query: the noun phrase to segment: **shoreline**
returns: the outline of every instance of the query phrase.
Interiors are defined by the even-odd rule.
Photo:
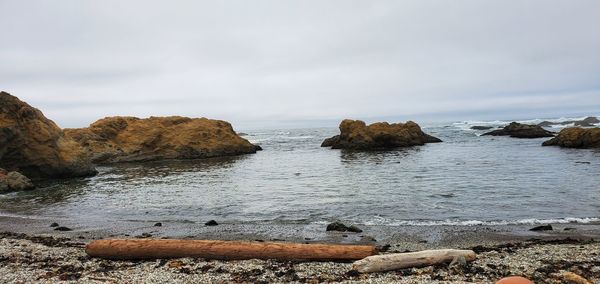
[[[281,282],[292,283],[319,283],[323,282],[348,283],[492,283],[501,278],[512,275],[522,275],[538,283],[564,283],[566,272],[576,273],[594,283],[600,280],[600,240],[567,238],[541,239],[534,239],[504,242],[493,245],[478,245],[464,248],[473,249],[477,254],[477,259],[465,265],[450,268],[447,264],[418,268],[412,268],[382,273],[359,274],[351,270],[351,263],[327,262],[297,262],[293,261],[253,260],[223,261],[187,258],[168,260],[164,259],[150,260],[115,261],[89,258],[84,251],[86,240],[46,234],[38,235],[5,232],[0,234],[0,283],[53,283],[57,281],[74,281],[84,283],[263,283]],[[397,251],[390,249],[387,253]]]

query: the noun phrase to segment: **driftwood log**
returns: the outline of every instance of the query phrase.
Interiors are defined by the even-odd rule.
[[[405,268],[429,266],[437,264],[450,262],[456,257],[463,257],[467,261],[471,261],[475,260],[476,256],[475,252],[468,250],[463,250],[444,249],[440,250],[428,250],[416,252],[369,256],[363,259],[354,262],[352,268],[362,273],[391,271]]]
[[[281,243],[273,242],[218,241],[214,240],[188,240],[166,239],[108,239],[93,241],[87,245],[85,251],[89,256],[107,259],[148,259],[171,258],[194,257],[207,259],[230,260],[255,259],[299,260],[303,261],[351,261],[377,254],[377,250],[374,246],[354,245],[314,244]]]

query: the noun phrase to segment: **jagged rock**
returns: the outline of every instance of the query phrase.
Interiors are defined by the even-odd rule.
[[[63,131],[53,122],[45,117],[42,112],[6,92],[0,92],[0,164],[8,170],[19,172],[30,178],[72,177],[93,175],[97,173],[93,166],[84,154],[80,145],[71,139],[65,137]]]
[[[489,126],[474,126],[470,127],[470,129],[475,130],[488,130],[493,128],[495,127]]]
[[[30,190],[35,188],[34,184],[32,183],[30,179],[18,172],[9,172],[6,176],[6,184],[8,185],[8,189],[12,191],[15,191]]]
[[[600,148],[600,128],[584,128],[574,127],[572,128],[567,128],[563,129],[559,132],[557,136],[547,141],[543,142],[542,146],[558,146],[568,148]]]
[[[403,147],[421,145],[428,143],[442,142],[441,140],[425,133],[421,129],[418,124],[411,121],[404,123],[396,123],[390,124],[386,122],[378,122],[367,126],[364,121],[347,119],[342,121],[339,127],[340,134],[327,139],[322,143],[321,147],[331,147],[334,149],[352,149],[361,150]]]
[[[81,144],[92,161],[102,163],[145,161],[169,159],[189,159],[236,155],[254,153],[261,148],[240,137],[228,122],[203,118],[191,118],[175,116],[169,117],[152,117],[144,119],[132,117],[111,117],[98,120],[87,128],[73,129],[65,129],[65,134]]]
[[[508,136],[516,138],[532,138],[553,137],[554,133],[546,130],[541,127],[536,125],[532,125],[522,124],[515,122],[513,122],[501,129],[485,133],[482,135],[501,136]]]
[[[538,126],[545,127],[549,127],[555,125],[563,125],[574,124],[574,126],[588,127],[592,127],[596,124],[600,123],[600,120],[596,117],[588,117],[582,120],[574,120],[570,121],[558,122],[544,121],[538,124]]]

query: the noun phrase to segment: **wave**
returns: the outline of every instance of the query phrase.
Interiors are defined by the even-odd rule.
[[[538,219],[534,218],[514,220],[493,220],[489,221],[475,220],[449,220],[451,219],[443,220],[391,220],[377,216],[375,220],[364,222],[364,225],[404,226],[469,226],[488,225],[492,226],[507,225],[531,225],[554,224],[566,224],[571,223],[586,224],[600,222],[600,218],[596,217],[588,217],[580,218],[572,217],[543,219]]]
[[[514,121],[524,124],[532,124],[536,125],[544,121],[548,121],[556,123],[560,123],[568,121],[574,121],[583,120],[589,116],[583,116],[581,117],[571,117],[549,118],[537,118],[525,120],[493,120],[489,121],[481,120],[469,120],[451,123],[453,124],[451,125],[462,130],[469,131],[477,131],[470,128],[475,125],[484,126],[491,126],[493,127],[506,125]],[[574,122],[569,124],[559,124],[550,126],[549,128],[554,128],[561,129],[567,127],[574,127]],[[596,126],[600,126],[600,123],[594,125]]]

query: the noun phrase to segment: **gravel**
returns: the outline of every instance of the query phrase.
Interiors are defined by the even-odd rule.
[[[66,281],[82,283],[271,283],[275,282],[310,283],[330,282],[343,283],[492,283],[502,277],[512,275],[521,275],[533,280],[537,283],[566,283],[565,277],[572,277],[573,273],[585,278],[592,283],[600,283],[600,242],[568,239],[548,241],[535,240],[484,247],[478,246],[471,248],[478,253],[478,258],[474,262],[450,268],[446,265],[408,269],[384,273],[360,274],[351,270],[351,263],[315,262],[302,263],[265,260],[220,261],[186,258],[174,260],[132,261],[113,261],[89,258],[84,251],[85,244],[76,239],[60,238],[44,235],[30,235],[10,233],[0,233],[0,283],[54,283],[58,281]]]

